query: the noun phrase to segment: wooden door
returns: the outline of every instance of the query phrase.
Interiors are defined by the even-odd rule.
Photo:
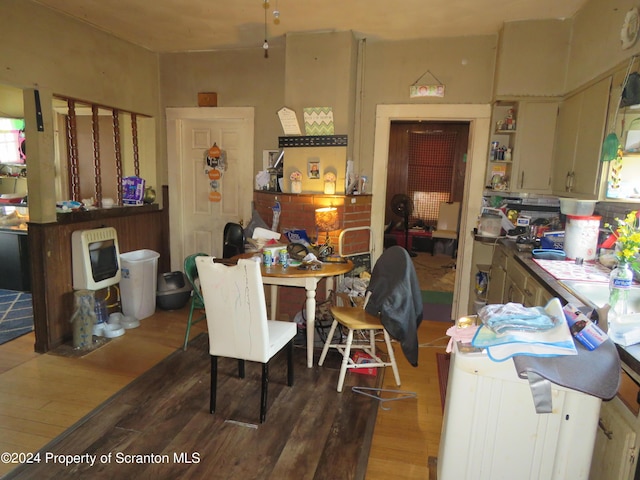
[[[183,259],[189,254],[200,252],[222,257],[223,229],[227,222],[246,223],[250,220],[254,181],[253,166],[253,108],[200,108],[196,109],[167,109],[171,240],[172,270],[181,270]],[[215,143],[225,153],[225,168],[217,168],[223,173],[219,179],[208,173],[206,158],[208,149]]]

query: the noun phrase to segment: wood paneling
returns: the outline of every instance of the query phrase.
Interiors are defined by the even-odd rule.
[[[36,335],[35,350],[43,353],[73,338],[70,320],[74,309],[71,246],[71,235],[73,231],[105,227],[114,227],[118,234],[120,253],[142,249],[151,249],[161,254],[158,263],[158,272],[167,272],[170,268],[170,260],[168,218],[168,203],[164,203],[165,207],[162,211],[155,205],[116,208],[108,210],[96,210],[75,215],[67,213],[59,222],[47,224],[29,223],[29,249],[31,257],[31,277],[33,300],[34,323]],[[163,191],[166,197],[166,187]]]

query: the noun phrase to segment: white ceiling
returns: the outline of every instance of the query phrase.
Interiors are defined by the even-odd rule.
[[[522,20],[571,18],[587,0],[322,0],[270,0],[270,5],[267,11],[267,37],[271,45],[282,44],[285,34],[292,32],[337,31],[353,30],[358,38],[365,38],[369,41],[496,34],[504,22]],[[76,18],[113,35],[156,52],[180,52],[254,47],[263,45],[265,37],[265,11],[262,0],[35,0],[35,2]],[[273,21],[273,9],[280,10],[280,22],[277,26]]]

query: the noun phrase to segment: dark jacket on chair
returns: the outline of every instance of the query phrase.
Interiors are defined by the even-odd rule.
[[[405,249],[399,246],[393,246],[385,250],[374,266],[368,290],[372,293],[365,309],[369,314],[379,316],[383,325],[391,337],[399,341],[406,359],[414,366],[418,365],[418,342],[417,329],[422,320],[423,306],[419,284],[416,272],[410,257]]]

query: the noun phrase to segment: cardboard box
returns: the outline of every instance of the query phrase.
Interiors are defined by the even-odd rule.
[[[562,307],[571,332],[574,337],[589,350],[594,350],[604,342],[609,337],[601,329],[572,304],[568,304]]]
[[[198,92],[198,107],[217,107],[217,92]]]
[[[364,351],[358,350],[353,353],[352,357],[353,361],[357,364],[365,364],[374,362],[373,358],[368,354]],[[373,376],[377,375],[377,367],[372,367],[370,368],[354,368],[350,369],[351,372],[361,374]]]

